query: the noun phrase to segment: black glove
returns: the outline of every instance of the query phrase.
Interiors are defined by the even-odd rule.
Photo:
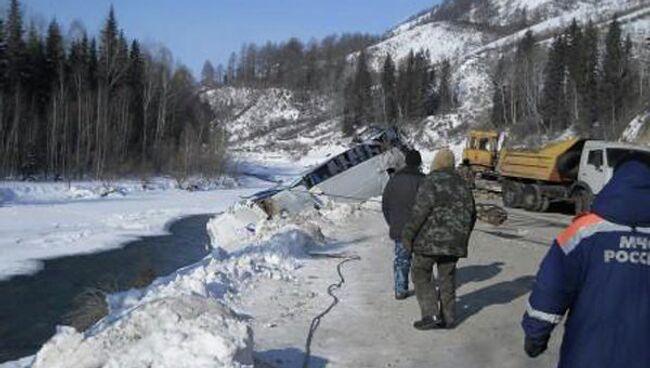
[[[538,356],[547,350],[548,341],[550,336],[540,338],[534,338],[526,337],[525,340],[524,349],[526,353],[529,357],[534,358]]]

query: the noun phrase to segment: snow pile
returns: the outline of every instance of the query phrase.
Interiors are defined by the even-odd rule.
[[[324,224],[330,225],[355,215],[358,209],[358,205],[338,203],[328,200],[323,200],[323,205],[320,210],[308,209],[296,214],[291,214],[283,218],[279,217],[269,220],[267,215],[256,205],[251,203],[239,203],[233,206],[225,212],[211,219],[207,225],[208,232],[210,236],[212,246],[216,249],[228,252],[240,249],[244,244],[257,243],[267,241],[283,229],[292,228],[297,226],[299,230],[318,242],[326,241],[321,228]]]
[[[153,367],[159,368],[204,367],[253,367],[253,340],[252,331],[245,321],[228,308],[214,300],[193,296],[184,296],[173,298],[162,298],[132,310],[110,325],[101,326],[85,335],[69,327],[60,327],[56,335],[42,347],[35,359],[33,368],[60,368],[69,367],[72,361],[77,368],[112,367],[138,368]]]
[[[213,218],[208,222],[207,227],[208,233],[210,237],[212,246],[226,250],[238,249],[241,245],[254,239],[255,234],[255,230],[258,224],[266,220],[267,216],[258,206],[246,203],[237,203],[222,214]]]

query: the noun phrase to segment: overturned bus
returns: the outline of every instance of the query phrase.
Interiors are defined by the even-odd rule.
[[[370,129],[355,140],[355,144],[347,150],[330,158],[300,175],[288,185],[283,185],[257,193],[231,209],[212,222],[222,222],[222,226],[211,226],[211,236],[220,243],[232,238],[237,238],[239,231],[254,232],[256,223],[265,219],[271,219],[277,216],[285,217],[312,208],[320,209],[324,199],[342,202],[363,202],[371,198],[381,195],[391,173],[405,167],[405,154],[410,147],[400,132],[394,128],[388,129]]]
[[[381,195],[391,172],[401,169],[404,165],[405,152],[410,148],[397,129],[392,128],[387,130],[372,129],[357,139],[357,143],[349,149],[333,157],[302,174],[288,185],[261,192],[250,198],[251,205],[257,205],[270,217],[297,212],[308,207],[318,207],[320,203],[319,197],[344,202],[362,202],[370,198]]]

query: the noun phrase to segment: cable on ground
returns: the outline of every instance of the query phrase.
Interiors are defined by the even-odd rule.
[[[324,317],[333,310],[333,309],[339,302],[339,298],[334,293],[334,291],[340,289],[345,282],[345,279],[342,272],[342,266],[349,262],[362,260],[359,256],[354,255],[336,254],[313,254],[316,256],[330,258],[341,259],[337,266],[337,271],[339,278],[338,282],[328,286],[327,292],[333,300],[331,304],[322,312],[313,319],[310,326],[305,347],[305,355],[302,367],[304,368],[308,368],[311,355],[311,346],[315,333]]]

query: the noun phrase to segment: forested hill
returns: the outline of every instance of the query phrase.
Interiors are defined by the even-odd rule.
[[[164,48],[145,49],[137,39],[129,39],[125,31],[119,28],[118,20],[113,9],[106,9],[108,16],[99,35],[90,35],[76,23],[67,33],[68,25],[62,25],[53,19],[43,35],[33,23],[27,23],[19,0],[10,0],[7,15],[0,20],[0,178],[55,178],[68,179],[86,177],[105,179],[118,176],[166,173],[183,176],[196,172],[210,173],[218,168],[219,158],[225,146],[222,132],[211,124],[214,117],[212,110],[200,97],[198,85],[188,68],[175,62],[170,51]],[[67,39],[62,34],[72,34]]]
[[[228,65],[215,68],[206,63],[203,84],[211,91],[208,95],[224,127],[231,132],[230,142],[234,148],[248,151],[259,149],[296,154],[326,144],[345,144],[350,136],[370,125],[396,125],[411,133],[415,142],[427,148],[448,144],[460,144],[468,127],[482,127],[509,131],[513,142],[536,144],[567,134],[580,134],[617,140],[633,119],[636,129],[625,137],[633,140],[644,136],[643,122],[650,85],[646,67],[650,54],[645,38],[650,28],[650,2],[644,0],[446,0],[441,5],[416,15],[379,37],[361,36],[335,36],[305,44],[296,39],[263,45],[245,45],[238,54],[233,54]]]

